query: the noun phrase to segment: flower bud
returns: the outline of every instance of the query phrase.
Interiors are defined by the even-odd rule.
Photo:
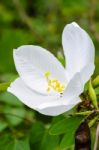
[[[89,95],[93,105],[94,105],[95,108],[98,108],[98,106],[96,94],[91,82],[91,79],[89,82]]]

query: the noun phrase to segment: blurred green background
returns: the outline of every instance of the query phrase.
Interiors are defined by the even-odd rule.
[[[17,48],[21,45],[30,44],[39,45],[49,50],[57,56],[59,52],[62,53],[62,48],[61,39],[62,31],[65,25],[70,22],[75,21],[83,28],[87,31],[92,38],[95,45],[96,51],[96,55],[95,62],[96,66],[95,75],[99,74],[99,9],[98,0],[38,0],[0,0],[0,82],[5,82],[14,80],[17,76],[17,71],[16,73],[13,58],[13,48]],[[63,150],[59,146],[61,137],[57,136],[53,136],[49,135],[48,130],[51,123],[56,122],[65,117],[63,116],[53,117],[55,118],[44,116],[28,108],[21,103],[17,98],[6,92],[4,93],[0,92],[0,150],[59,150]]]

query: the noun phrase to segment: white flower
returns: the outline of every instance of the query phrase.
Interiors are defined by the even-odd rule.
[[[55,58],[53,54],[41,47],[32,45],[26,45],[22,46],[17,49],[14,50],[14,54],[13,54],[15,65],[20,77],[15,80],[10,86],[8,89],[9,93],[10,92],[20,99],[23,103],[29,107],[34,109],[43,114],[53,116],[58,115],[69,110],[81,101],[79,97],[79,95],[83,92],[85,83],[87,82],[94,71],[94,46],[92,41],[86,32],[82,29],[75,23],[73,21],[73,23],[66,25],[63,31],[62,38],[62,43],[66,60],[66,69],[62,66],[60,62]]]

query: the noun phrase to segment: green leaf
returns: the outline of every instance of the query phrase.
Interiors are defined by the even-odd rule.
[[[4,109],[5,116],[11,125],[12,124],[14,126],[18,125],[19,124],[24,120],[25,114],[25,109],[24,108],[20,108],[14,107],[16,108],[12,107],[5,107],[5,111]]]
[[[58,136],[54,136],[50,135],[49,134],[48,130],[43,126],[45,125],[41,122],[38,122],[34,123],[30,131],[30,141],[31,147],[35,148],[33,149],[46,150],[54,150],[58,144],[59,142],[59,138]]]
[[[65,129],[65,133],[66,132],[61,141],[60,146],[61,149],[68,148],[69,148],[74,145],[75,141],[74,134],[75,136],[75,132],[79,125],[82,119],[83,118],[79,118],[79,119],[74,117],[72,120],[72,117],[70,121],[69,119],[69,122],[66,123],[69,125],[65,125],[68,127]]]
[[[0,121],[0,132],[7,128],[8,124],[6,122]]]
[[[50,131],[50,134],[55,135],[59,135],[63,133],[66,133],[68,131],[74,130],[80,123],[82,119],[82,117],[70,117],[65,119],[61,121],[60,121],[57,123],[53,125],[52,124],[52,128],[51,126],[49,133]]]
[[[23,45],[26,43],[30,43],[32,41],[33,37],[32,35],[28,34],[26,30],[22,29],[18,29],[16,30],[12,28],[6,28],[3,30],[3,34],[1,34],[2,36],[0,38],[0,71],[3,73],[7,72],[11,72],[15,71],[14,65],[12,57],[13,52],[13,48],[17,48],[18,46]],[[7,61],[4,60],[7,58]]]
[[[88,124],[90,128],[96,123],[97,120],[98,122],[99,116],[94,116],[89,122]]]
[[[22,106],[23,108],[23,103],[21,101],[20,102],[18,98],[11,94],[7,92],[4,92],[0,94],[0,102],[4,102],[2,103],[7,104],[13,106]]]
[[[12,137],[9,135],[2,135],[4,136],[0,136],[0,150],[8,150],[6,149],[7,145],[9,145],[12,140]]]
[[[40,147],[40,150],[55,150],[56,149],[59,142],[59,136],[54,135],[56,136],[49,135],[48,131],[46,131],[42,139]]]
[[[92,127],[90,131],[91,133],[91,149],[93,150],[94,149],[94,145],[96,136],[96,128],[94,127]]]
[[[73,145],[74,145],[74,140],[75,142],[74,137],[75,130],[75,129],[68,132],[66,132],[66,133],[63,137],[60,144],[60,148],[62,149],[69,148]]]
[[[0,92],[6,91],[9,86],[11,82],[6,82],[8,83],[0,83]]]
[[[91,79],[89,82],[89,95],[93,105],[95,108],[98,108],[98,104],[96,94],[91,82]]]
[[[96,95],[99,95],[99,87],[95,88],[95,91]]]
[[[95,87],[99,86],[99,74],[93,81],[92,83],[94,87]]]
[[[10,83],[14,81],[18,76],[18,74],[12,73],[13,72],[7,73],[7,72],[0,75],[1,79],[1,81],[8,82]]]
[[[52,118],[52,124],[54,124],[66,118],[62,115],[59,115]]]
[[[8,146],[7,150],[30,150],[29,143],[27,139],[23,140],[15,140],[10,144]]]
[[[34,123],[30,131],[30,143],[33,144],[41,140],[43,135],[45,131],[45,127],[44,127],[43,123],[39,122],[35,122],[37,123]]]
[[[18,139],[13,138],[10,136],[8,135],[4,135],[6,136],[0,137],[0,150],[30,150],[29,143],[29,142],[27,138],[25,139],[18,140]]]

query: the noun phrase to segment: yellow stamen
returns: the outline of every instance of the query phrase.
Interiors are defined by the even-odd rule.
[[[60,83],[57,79],[51,79],[53,80],[49,79],[49,76],[51,76],[51,73],[50,72],[46,72],[45,74],[46,80],[47,78],[48,86],[47,91],[54,90],[60,93],[64,91],[65,87],[64,85]]]
[[[48,85],[51,85],[51,80],[48,80]]]

